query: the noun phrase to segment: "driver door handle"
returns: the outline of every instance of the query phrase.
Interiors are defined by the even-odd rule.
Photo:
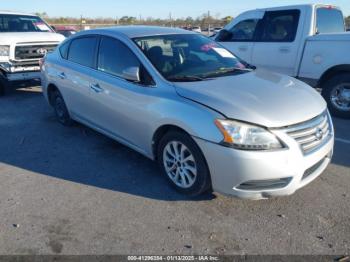
[[[91,86],[90,84],[90,88],[96,93],[100,93],[104,91],[103,90],[100,86],[99,84],[92,84]]]

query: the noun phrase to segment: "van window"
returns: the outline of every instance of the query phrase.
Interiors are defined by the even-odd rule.
[[[274,11],[266,12],[264,19],[264,28],[263,26],[261,41],[264,42],[293,42],[295,39],[298,27],[300,15],[300,10],[288,10],[286,11]]]
[[[240,22],[233,27],[230,31],[232,33],[232,37],[231,41],[243,42],[246,41],[253,41],[255,31],[257,26],[258,20],[256,19],[249,19]]]
[[[318,8],[317,11],[317,25],[316,32],[317,34],[332,33],[345,32],[345,25],[343,15],[341,11],[337,9],[333,8]]]
[[[96,37],[90,36],[88,37],[84,37],[75,39],[71,42],[68,54],[68,60],[88,67],[93,67],[94,65],[95,50],[97,42],[97,41]]]

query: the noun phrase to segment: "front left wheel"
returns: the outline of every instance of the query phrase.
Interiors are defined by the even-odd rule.
[[[162,138],[159,143],[157,155],[158,163],[160,168],[166,176],[171,185],[180,193],[191,196],[197,196],[207,191],[211,188],[211,183],[210,174],[203,154],[198,146],[190,136],[182,132],[176,131],[171,131]]]

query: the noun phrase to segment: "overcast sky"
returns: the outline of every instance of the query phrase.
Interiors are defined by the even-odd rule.
[[[0,8],[4,10],[18,11],[34,13],[35,12],[46,12],[51,16],[69,16],[78,17],[82,15],[86,17],[120,17],[125,15],[139,17],[140,15],[145,18],[150,17],[164,18],[168,17],[171,11],[173,18],[191,16],[196,17],[208,12],[209,9],[213,16],[219,15],[221,17],[228,15],[235,16],[241,12],[246,10],[265,7],[295,4],[311,3],[314,1],[306,0],[221,0],[216,1],[210,0],[114,0],[23,0],[2,0]],[[346,16],[350,15],[350,0],[332,0],[328,1],[320,0],[313,3],[330,3],[341,7]]]

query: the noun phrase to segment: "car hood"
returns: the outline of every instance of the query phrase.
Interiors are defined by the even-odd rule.
[[[27,43],[48,42],[59,42],[64,41],[65,37],[59,34],[51,32],[18,32],[14,33],[0,33],[0,40],[1,44],[6,45],[11,45],[19,43]]]
[[[198,82],[174,83],[177,93],[181,96],[209,107],[219,112],[228,118],[248,122],[267,127],[282,127],[302,122],[313,118],[326,110],[326,102],[316,90],[302,82],[293,78],[279,74],[270,72],[263,70],[255,70],[255,71],[238,75],[218,78],[211,80]]]

